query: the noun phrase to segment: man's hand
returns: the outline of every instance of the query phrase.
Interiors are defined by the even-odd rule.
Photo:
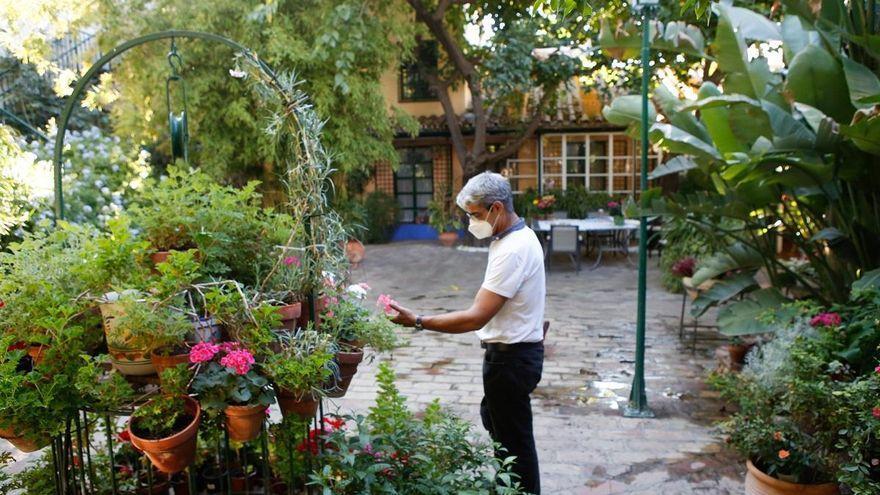
[[[411,311],[394,303],[390,303],[389,306],[393,309],[398,312],[398,315],[393,318],[391,322],[407,327],[414,327],[417,315]]]

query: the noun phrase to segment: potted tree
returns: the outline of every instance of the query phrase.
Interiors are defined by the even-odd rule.
[[[297,331],[288,341],[283,343],[280,352],[268,356],[264,364],[263,368],[274,384],[279,405],[283,414],[293,414],[302,418],[310,418],[316,413],[318,406],[317,400],[325,382],[334,373],[332,359],[335,351],[331,335],[309,329]]]
[[[458,231],[462,226],[461,222],[458,217],[458,213],[457,208],[451,196],[447,194],[445,188],[440,188],[432,201],[428,203],[429,223],[438,233],[440,242],[444,247],[452,247],[458,239]]]
[[[193,462],[196,451],[197,433],[201,418],[202,411],[199,403],[186,394],[186,384],[189,377],[185,371],[179,368],[171,368],[164,372],[162,378],[163,383],[160,395],[137,409],[132,415],[128,423],[127,430],[133,446],[145,453],[156,468],[165,473],[176,473],[182,471]]]
[[[200,343],[193,347],[189,356],[191,362],[198,365],[197,371],[192,383],[193,390],[198,396],[202,406],[208,410],[223,411],[229,438],[235,441],[248,442],[258,437],[261,432],[266,409],[273,401],[272,390],[267,379],[258,373],[254,368],[255,359],[250,351],[237,342],[227,342],[222,344]]]

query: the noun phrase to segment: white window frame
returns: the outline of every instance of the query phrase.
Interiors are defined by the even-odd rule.
[[[634,146],[638,144],[623,132],[571,132],[567,133],[547,133],[539,136],[541,153],[538,165],[540,178],[539,185],[540,190],[544,191],[544,182],[547,176],[544,167],[544,160],[561,160],[561,187],[564,190],[568,188],[569,176],[579,184],[583,184],[588,191],[595,192],[604,192],[610,194],[631,194],[635,191],[640,193],[640,182],[635,166],[640,160],[640,156],[614,154],[614,138],[622,136],[629,140]],[[572,157],[585,160],[585,175],[568,173],[567,168],[568,156],[567,152],[568,136],[576,136],[581,138],[585,141],[586,157]],[[591,152],[591,145],[595,137],[602,137],[603,135],[607,144],[607,154],[597,158],[604,159],[607,163],[607,171],[603,173],[592,173],[590,166]],[[561,153],[559,157],[545,156],[544,138],[561,138]],[[625,190],[614,190],[614,177],[630,177],[634,183],[632,189]],[[627,168],[633,172],[614,173],[614,159],[622,159],[626,161]],[[662,162],[662,151],[651,146],[648,158],[658,165]],[[591,178],[605,178],[607,187],[603,190],[591,189]],[[554,178],[560,174],[552,174]]]
[[[534,179],[535,183],[540,189],[538,169],[538,159],[534,158],[509,158],[506,160],[505,169],[501,172],[511,181],[521,179]],[[536,174],[520,174],[512,175],[506,172],[507,170],[511,170],[511,167],[520,163],[534,163],[535,165]],[[522,194],[526,191],[516,190],[511,191],[515,195]]]

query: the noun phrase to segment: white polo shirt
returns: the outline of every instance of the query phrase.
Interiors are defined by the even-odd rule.
[[[498,313],[481,329],[475,333],[483,342],[499,342],[504,343],[535,342],[543,340],[543,326],[545,302],[545,279],[543,249],[535,233],[528,226],[514,231],[490,244],[487,267],[482,288],[508,299]]]

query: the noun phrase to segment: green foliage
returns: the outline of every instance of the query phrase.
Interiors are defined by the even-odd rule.
[[[880,472],[873,462],[880,450],[877,442],[880,420],[875,414],[880,383],[880,374],[873,369],[878,365],[876,352],[880,341],[880,323],[876,318],[880,297],[875,290],[868,293],[854,293],[851,302],[833,307],[842,318],[842,325],[826,326],[809,318],[817,313],[816,305],[804,304],[784,308],[771,321],[777,328],[774,338],[752,354],[742,374],[716,374],[711,381],[726,399],[738,405],[738,412],[722,424],[733,446],[767,473],[777,477],[792,476],[800,482],[838,481],[857,494],[875,493],[880,486],[877,481]]]
[[[401,344],[395,330],[396,326],[385,315],[373,313],[362,306],[362,297],[358,296],[360,290],[366,291],[362,286],[352,286],[346,292],[327,299],[328,303],[321,314],[322,330],[332,335],[338,342],[350,345],[369,346],[377,352],[385,352],[393,350]]]
[[[364,240],[368,243],[383,243],[388,242],[391,234],[391,229],[397,223],[399,206],[395,198],[388,194],[381,191],[374,191],[367,195],[364,201],[364,207],[366,211],[366,231]]]
[[[107,343],[115,347],[135,349],[146,349],[151,350],[170,345],[178,345],[182,343],[185,336],[192,328],[192,323],[186,316],[159,301],[151,299],[143,299],[133,295],[121,297],[119,301],[114,303],[114,311],[118,313],[106,326]]]
[[[445,187],[441,187],[437,189],[434,199],[428,203],[429,223],[438,233],[456,231],[462,228],[461,213],[452,197],[447,191]]]
[[[662,285],[668,290],[678,293],[683,290],[680,276],[675,274],[671,270],[675,263],[689,256],[695,258],[698,266],[701,259],[712,253],[712,245],[714,237],[707,235],[704,231],[688,222],[677,218],[670,218],[665,221],[662,230],[662,237],[666,242],[661,253],[660,264],[662,272]]]
[[[328,446],[320,455],[320,467],[310,475],[310,483],[323,489],[324,493],[345,494],[370,493],[411,493],[434,494],[456,493],[481,494],[516,494],[521,492],[511,470],[512,458],[497,460],[488,444],[473,443],[470,424],[441,409],[436,400],[426,411],[423,420],[418,420],[407,410],[405,401],[394,384],[394,375],[387,363],[382,363],[379,373],[380,390],[377,396],[377,403],[366,417],[343,417],[355,427],[352,431],[347,431],[340,421],[340,428],[326,428],[323,436]]]
[[[151,439],[158,439],[167,437],[184,429],[193,418],[187,414],[184,399],[190,377],[189,371],[183,366],[165,369],[160,377],[162,383],[161,394],[135,410],[131,417],[132,431],[139,436]]]
[[[262,368],[278,387],[301,394],[311,394],[319,391],[326,380],[333,375],[332,360],[335,351],[330,335],[311,330],[303,330],[298,332],[287,342],[282,345],[282,351],[268,356]]]
[[[241,371],[224,364],[221,360],[231,352],[241,353],[246,351],[249,356],[249,351],[239,345],[226,343],[220,344],[220,348],[211,361],[200,363],[192,383],[192,389],[199,396],[199,400],[203,407],[210,409],[221,410],[230,405],[250,405],[261,404],[268,407],[273,401],[273,396],[267,379],[259,374],[250,365],[245,373],[239,373]]]
[[[397,155],[391,142],[400,124],[412,129],[412,120],[390,111],[379,81],[385,70],[394,67],[415,42],[414,24],[399,15],[406,7],[401,0],[346,1],[329,3],[316,0],[274,2],[227,0],[215,3],[163,1],[146,7],[144,0],[99,1],[102,30],[102,45],[105,49],[138,35],[180,27],[180,19],[187,19],[186,29],[222,34],[252,49],[264,61],[276,69],[296,69],[304,91],[311,95],[319,119],[327,121],[325,132],[328,145],[334,150],[335,162],[342,172],[371,169],[378,162],[396,163]],[[190,158],[217,177],[263,178],[268,188],[278,188],[273,173],[285,171],[273,154],[272,140],[261,132],[265,119],[259,98],[230,74],[230,69],[238,69],[232,53],[224,47],[202,41],[177,40],[184,61],[191,135]],[[164,56],[168,45],[157,43],[134,50],[139,64],[122,64],[113,71],[122,98],[112,109],[117,131],[146,142],[156,142],[163,153],[168,154],[166,118],[144,119],[144,115],[167,116],[163,92],[168,67]]]
[[[109,362],[109,356],[104,355],[94,357],[82,356],[84,364],[77,370],[74,384],[81,397],[82,403],[88,403],[92,409],[99,411],[114,411],[132,403],[135,398],[135,391],[122,374],[114,369],[107,372],[102,365]]]

